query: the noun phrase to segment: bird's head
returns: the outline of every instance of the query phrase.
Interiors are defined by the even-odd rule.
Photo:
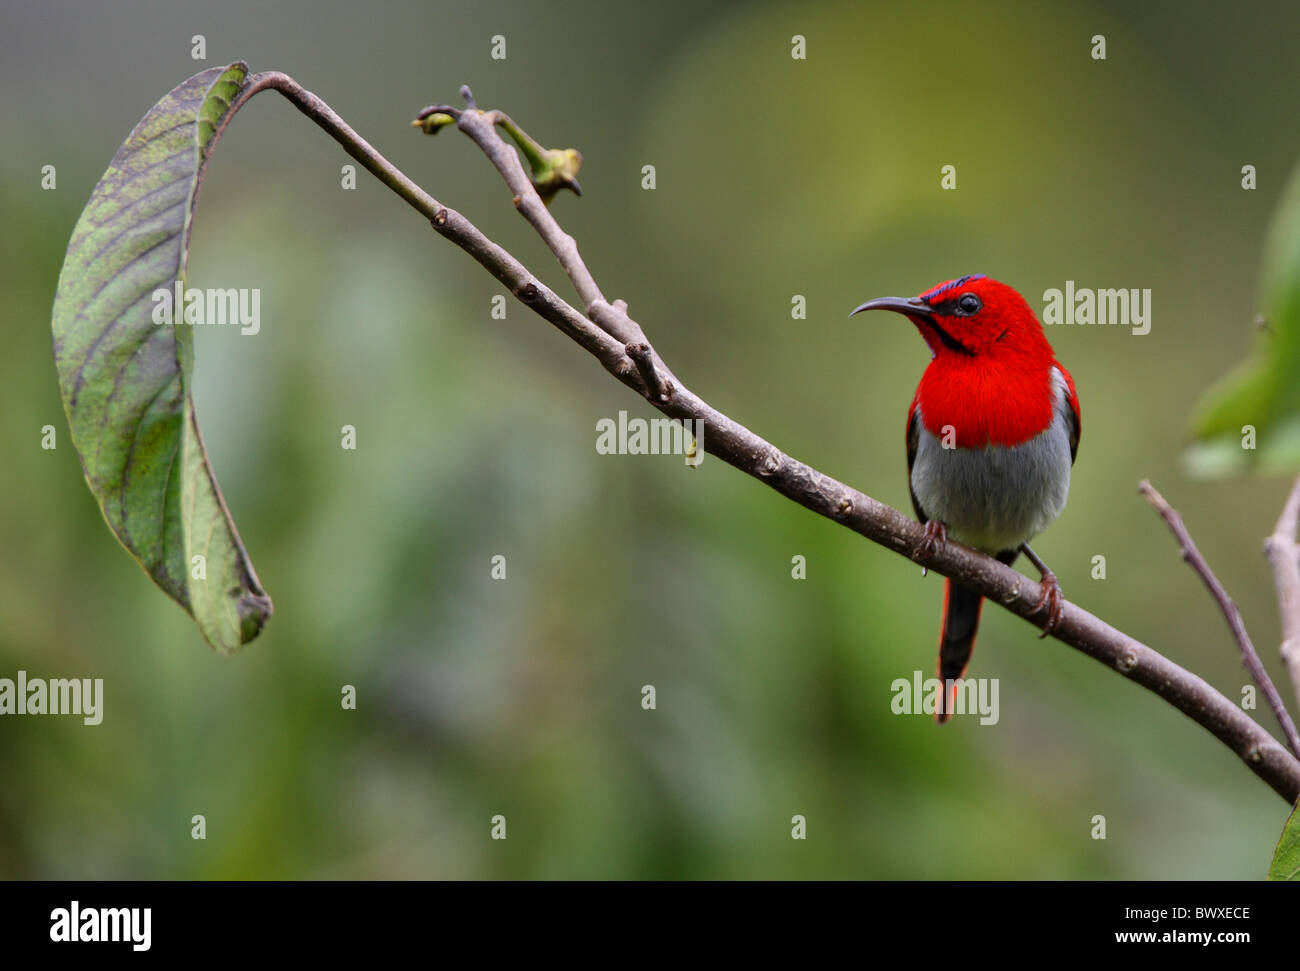
[[[1012,287],[981,275],[971,275],[943,283],[914,298],[883,297],[868,301],[853,310],[849,316],[868,310],[889,310],[906,315],[918,329],[936,358],[955,356],[969,358],[1021,355],[1039,356],[1045,352],[1050,360],[1051,352],[1038,319],[1023,297]]]

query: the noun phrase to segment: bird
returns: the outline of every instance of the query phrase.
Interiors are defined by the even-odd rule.
[[[931,355],[907,414],[906,438],[910,497],[918,520],[926,527],[914,553],[931,555],[951,539],[992,556],[1010,567],[1022,551],[1041,574],[1041,594],[1034,613],[1047,612],[1041,638],[1055,630],[1063,615],[1063,597],[1058,579],[1027,543],[1058,518],[1065,506],[1081,431],[1080,405],[1072,376],[1058,360],[1033,309],[1015,288],[978,273],[946,281],[913,298],[883,297],[860,304],[848,316],[875,309],[906,315],[928,345]],[[957,685],[970,664],[982,606],[981,596],[950,579],[946,580],[937,672],[941,684],[934,717],[939,725],[952,719]]]

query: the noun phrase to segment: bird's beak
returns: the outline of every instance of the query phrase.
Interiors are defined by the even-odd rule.
[[[888,310],[911,316],[930,318],[934,317],[934,309],[928,304],[919,298],[882,297],[865,302],[853,310],[849,316],[868,310]]]

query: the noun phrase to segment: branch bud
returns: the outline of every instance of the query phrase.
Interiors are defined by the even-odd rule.
[[[412,127],[420,128],[425,134],[436,135],[440,129],[455,123],[456,119],[452,115],[437,110],[433,105],[422,110],[417,117],[411,123]]]

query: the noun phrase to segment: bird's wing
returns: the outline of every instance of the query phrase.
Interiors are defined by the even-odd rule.
[[[1073,379],[1067,370],[1058,362],[1054,362],[1053,366],[1054,370],[1053,377],[1058,383],[1061,390],[1061,412],[1069,424],[1070,436],[1071,458],[1073,462],[1077,453],[1081,430],[1081,419],[1079,403]]]
[[[921,426],[921,416],[918,406],[920,389],[914,398],[909,410],[906,435],[908,478],[909,492],[914,510],[918,521],[924,523],[928,522],[929,518],[921,507],[911,484],[911,474],[919,446]]]

